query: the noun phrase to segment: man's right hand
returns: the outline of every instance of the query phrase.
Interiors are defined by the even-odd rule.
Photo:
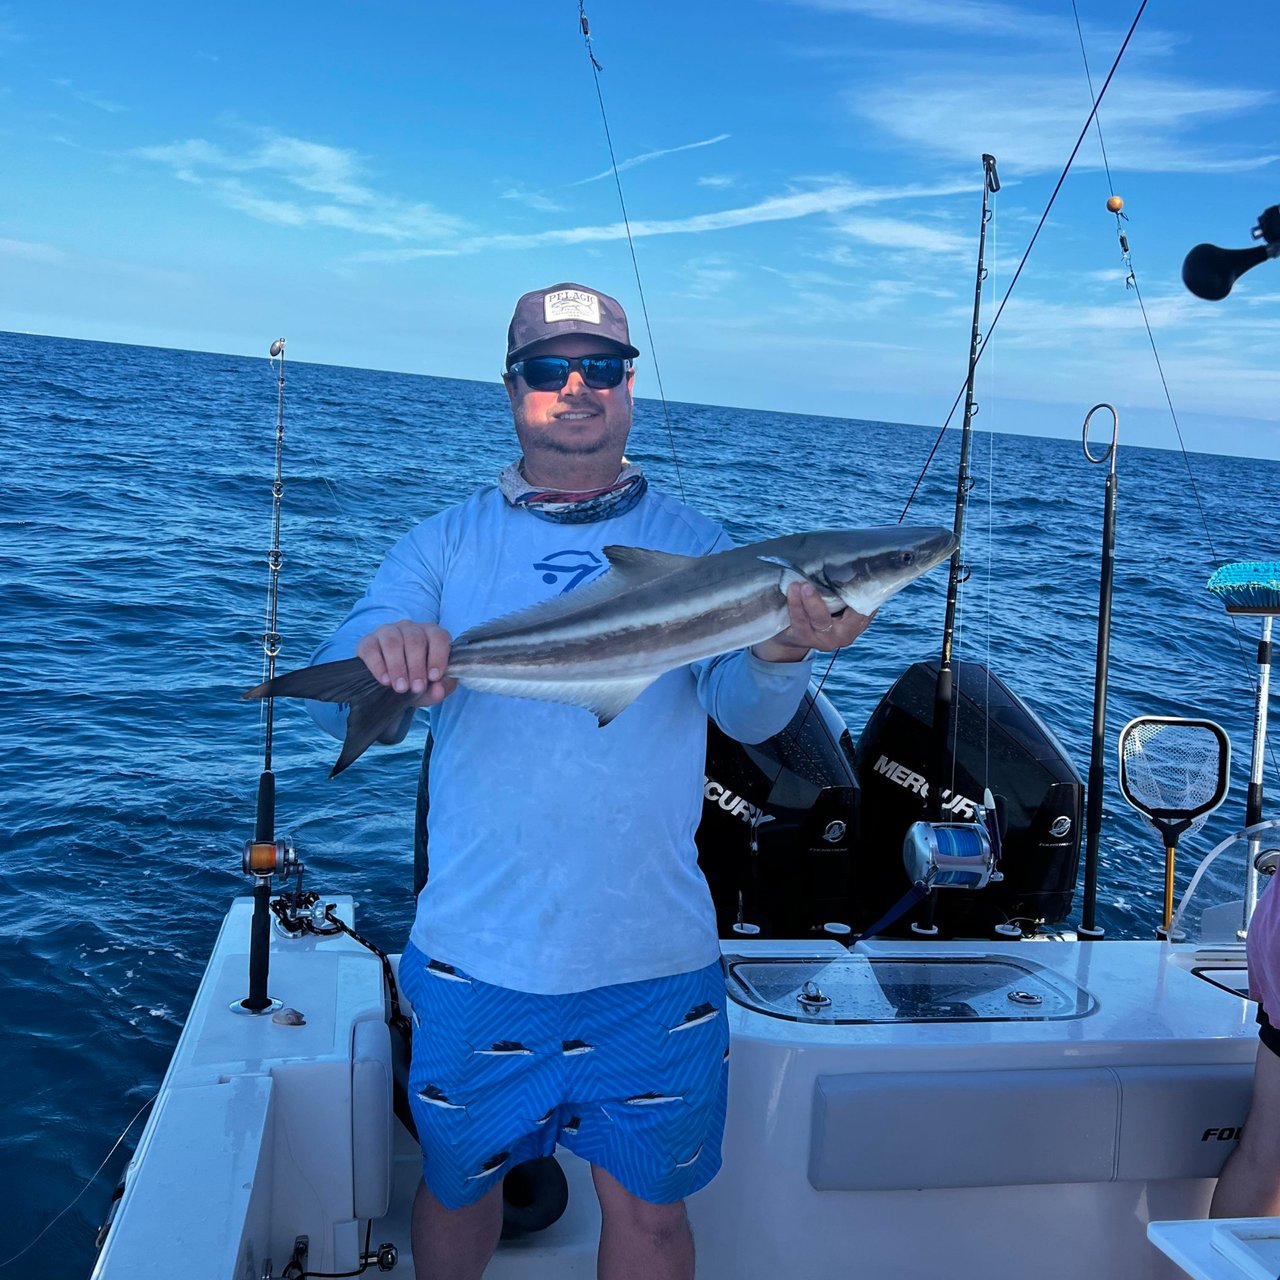
[[[415,706],[424,707],[439,703],[457,687],[457,681],[445,677],[451,646],[451,635],[434,623],[420,623],[403,619],[395,623],[386,624],[363,637],[357,645],[356,654],[379,682],[401,693],[413,692]]]

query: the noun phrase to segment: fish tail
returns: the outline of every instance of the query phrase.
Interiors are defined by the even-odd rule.
[[[272,697],[295,697],[346,705],[348,709],[347,727],[342,751],[329,776],[337,776],[375,742],[390,735],[398,727],[413,699],[412,693],[400,693],[379,683],[360,658],[352,658],[303,668],[277,676],[245,692],[241,698],[250,700]]]

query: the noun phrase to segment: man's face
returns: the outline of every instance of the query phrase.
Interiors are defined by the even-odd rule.
[[[626,371],[622,382],[614,388],[592,389],[584,383],[579,369],[571,369],[566,385],[558,390],[542,391],[530,389],[521,375],[509,375],[506,380],[516,431],[526,462],[526,471],[548,482],[554,470],[598,462],[603,468],[620,466],[632,419],[632,393],[633,371]],[[532,354],[573,357],[613,353],[616,349],[606,342],[584,335],[562,335],[540,344]]]

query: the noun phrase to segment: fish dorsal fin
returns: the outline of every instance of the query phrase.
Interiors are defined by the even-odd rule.
[[[619,545],[610,545],[603,548],[603,552],[615,574],[621,574],[630,586],[641,580],[650,580],[678,570],[700,558],[655,550]]]
[[[605,601],[620,593],[665,576],[697,561],[700,558],[624,546],[611,545],[601,549],[609,564],[608,570],[577,588],[517,611],[503,615],[469,629],[454,639],[454,648],[508,635],[516,626],[532,627],[550,625],[567,615],[577,614],[599,602]]]

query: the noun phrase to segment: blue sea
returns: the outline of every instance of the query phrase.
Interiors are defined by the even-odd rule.
[[[0,333],[0,1010],[7,1033],[0,1047],[1,1264],[71,1202],[159,1083],[228,903],[247,888],[239,869],[262,758],[261,709],[237,696],[261,678],[277,395],[276,371],[266,358],[247,358]],[[1113,936],[1150,936],[1161,910],[1161,841],[1117,793],[1114,757],[1117,730],[1136,714],[1198,714],[1221,721],[1236,748],[1232,796],[1180,856],[1180,887],[1200,854],[1242,824],[1252,718],[1256,621],[1236,629],[1203,584],[1218,562],[1280,558],[1279,463],[1173,452],[1122,445],[1099,923]],[[290,362],[286,365],[281,669],[298,666],[362,591],[385,549],[412,524],[492,479],[516,449],[501,385]],[[1105,468],[1086,463],[1077,440],[975,435],[966,555],[973,573],[961,593],[956,656],[989,662],[1055,730],[1084,774],[1088,766]],[[671,403],[678,471],[660,404],[640,401],[630,452],[660,487],[680,492],[743,541],[811,528],[895,522],[935,440],[936,428]],[[326,777],[337,750],[292,703],[275,713],[280,828],[294,835],[316,889],[354,894],[363,933],[398,951],[411,917],[412,811],[421,738],[370,753],[335,781]],[[907,663],[938,654],[946,581],[941,569],[890,603],[864,637],[838,659],[824,687],[857,734],[884,691]],[[139,1127],[135,1127],[90,1189],[8,1274],[83,1277],[93,1262],[93,1237]],[[920,489],[908,521],[951,525],[959,433],[950,432]]]

